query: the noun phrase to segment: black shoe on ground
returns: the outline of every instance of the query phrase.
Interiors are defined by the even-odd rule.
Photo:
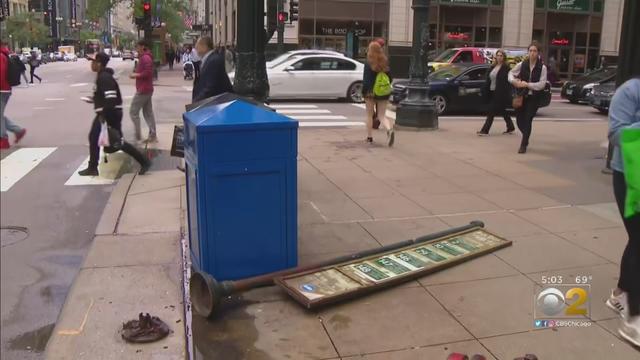
[[[87,168],[85,169],[80,171],[77,173],[81,176],[99,176],[99,173],[97,168]]]
[[[388,146],[391,147],[394,145],[395,139],[395,133],[393,129],[389,130]]]
[[[371,137],[367,137],[366,140],[367,143],[371,143],[373,142],[373,138]]]
[[[513,134],[515,131],[515,129],[508,129],[504,132],[502,133],[504,134]]]
[[[520,146],[519,150],[518,151],[519,154],[523,154],[526,153],[527,149],[527,146]]]
[[[488,136],[489,134],[488,132],[482,131],[478,131],[476,134],[479,136]]]
[[[143,175],[147,173],[147,172],[151,166],[151,161],[149,160],[143,165],[142,165],[138,173],[139,175]]]

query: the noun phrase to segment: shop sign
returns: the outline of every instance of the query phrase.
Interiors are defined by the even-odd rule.
[[[584,11],[586,12],[590,10],[590,4],[591,0],[549,0],[549,10],[554,11]]]
[[[471,35],[469,33],[465,33],[449,32],[450,33],[445,33],[445,40],[468,41],[471,39]]]
[[[569,40],[564,38],[560,39],[552,39],[551,41],[551,45],[568,46],[569,44]]]
[[[440,0],[441,3],[462,4],[473,5],[486,5],[488,4],[488,0]]]

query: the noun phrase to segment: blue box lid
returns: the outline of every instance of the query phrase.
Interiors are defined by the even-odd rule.
[[[232,101],[208,106],[184,113],[183,116],[185,123],[190,123],[196,126],[198,132],[205,131],[226,131],[254,129],[281,128],[298,128],[298,122],[291,118],[267,109],[256,106],[241,100],[234,100]]]

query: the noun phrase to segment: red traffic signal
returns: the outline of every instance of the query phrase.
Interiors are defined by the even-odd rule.
[[[151,7],[151,4],[149,3],[144,3],[143,5],[143,9],[146,13],[146,11],[150,11]]]
[[[288,13],[283,11],[277,13],[277,19],[279,23],[283,23],[287,21],[288,21]]]

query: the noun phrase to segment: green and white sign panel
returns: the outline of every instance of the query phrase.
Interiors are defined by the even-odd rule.
[[[377,289],[406,281],[432,273],[510,245],[511,241],[503,239],[483,229],[479,228],[426,242],[418,243],[401,249],[356,260],[351,262],[291,275],[276,279],[276,283],[282,287],[298,301],[308,308],[339,301],[343,299],[354,297],[361,293],[371,292]]]

